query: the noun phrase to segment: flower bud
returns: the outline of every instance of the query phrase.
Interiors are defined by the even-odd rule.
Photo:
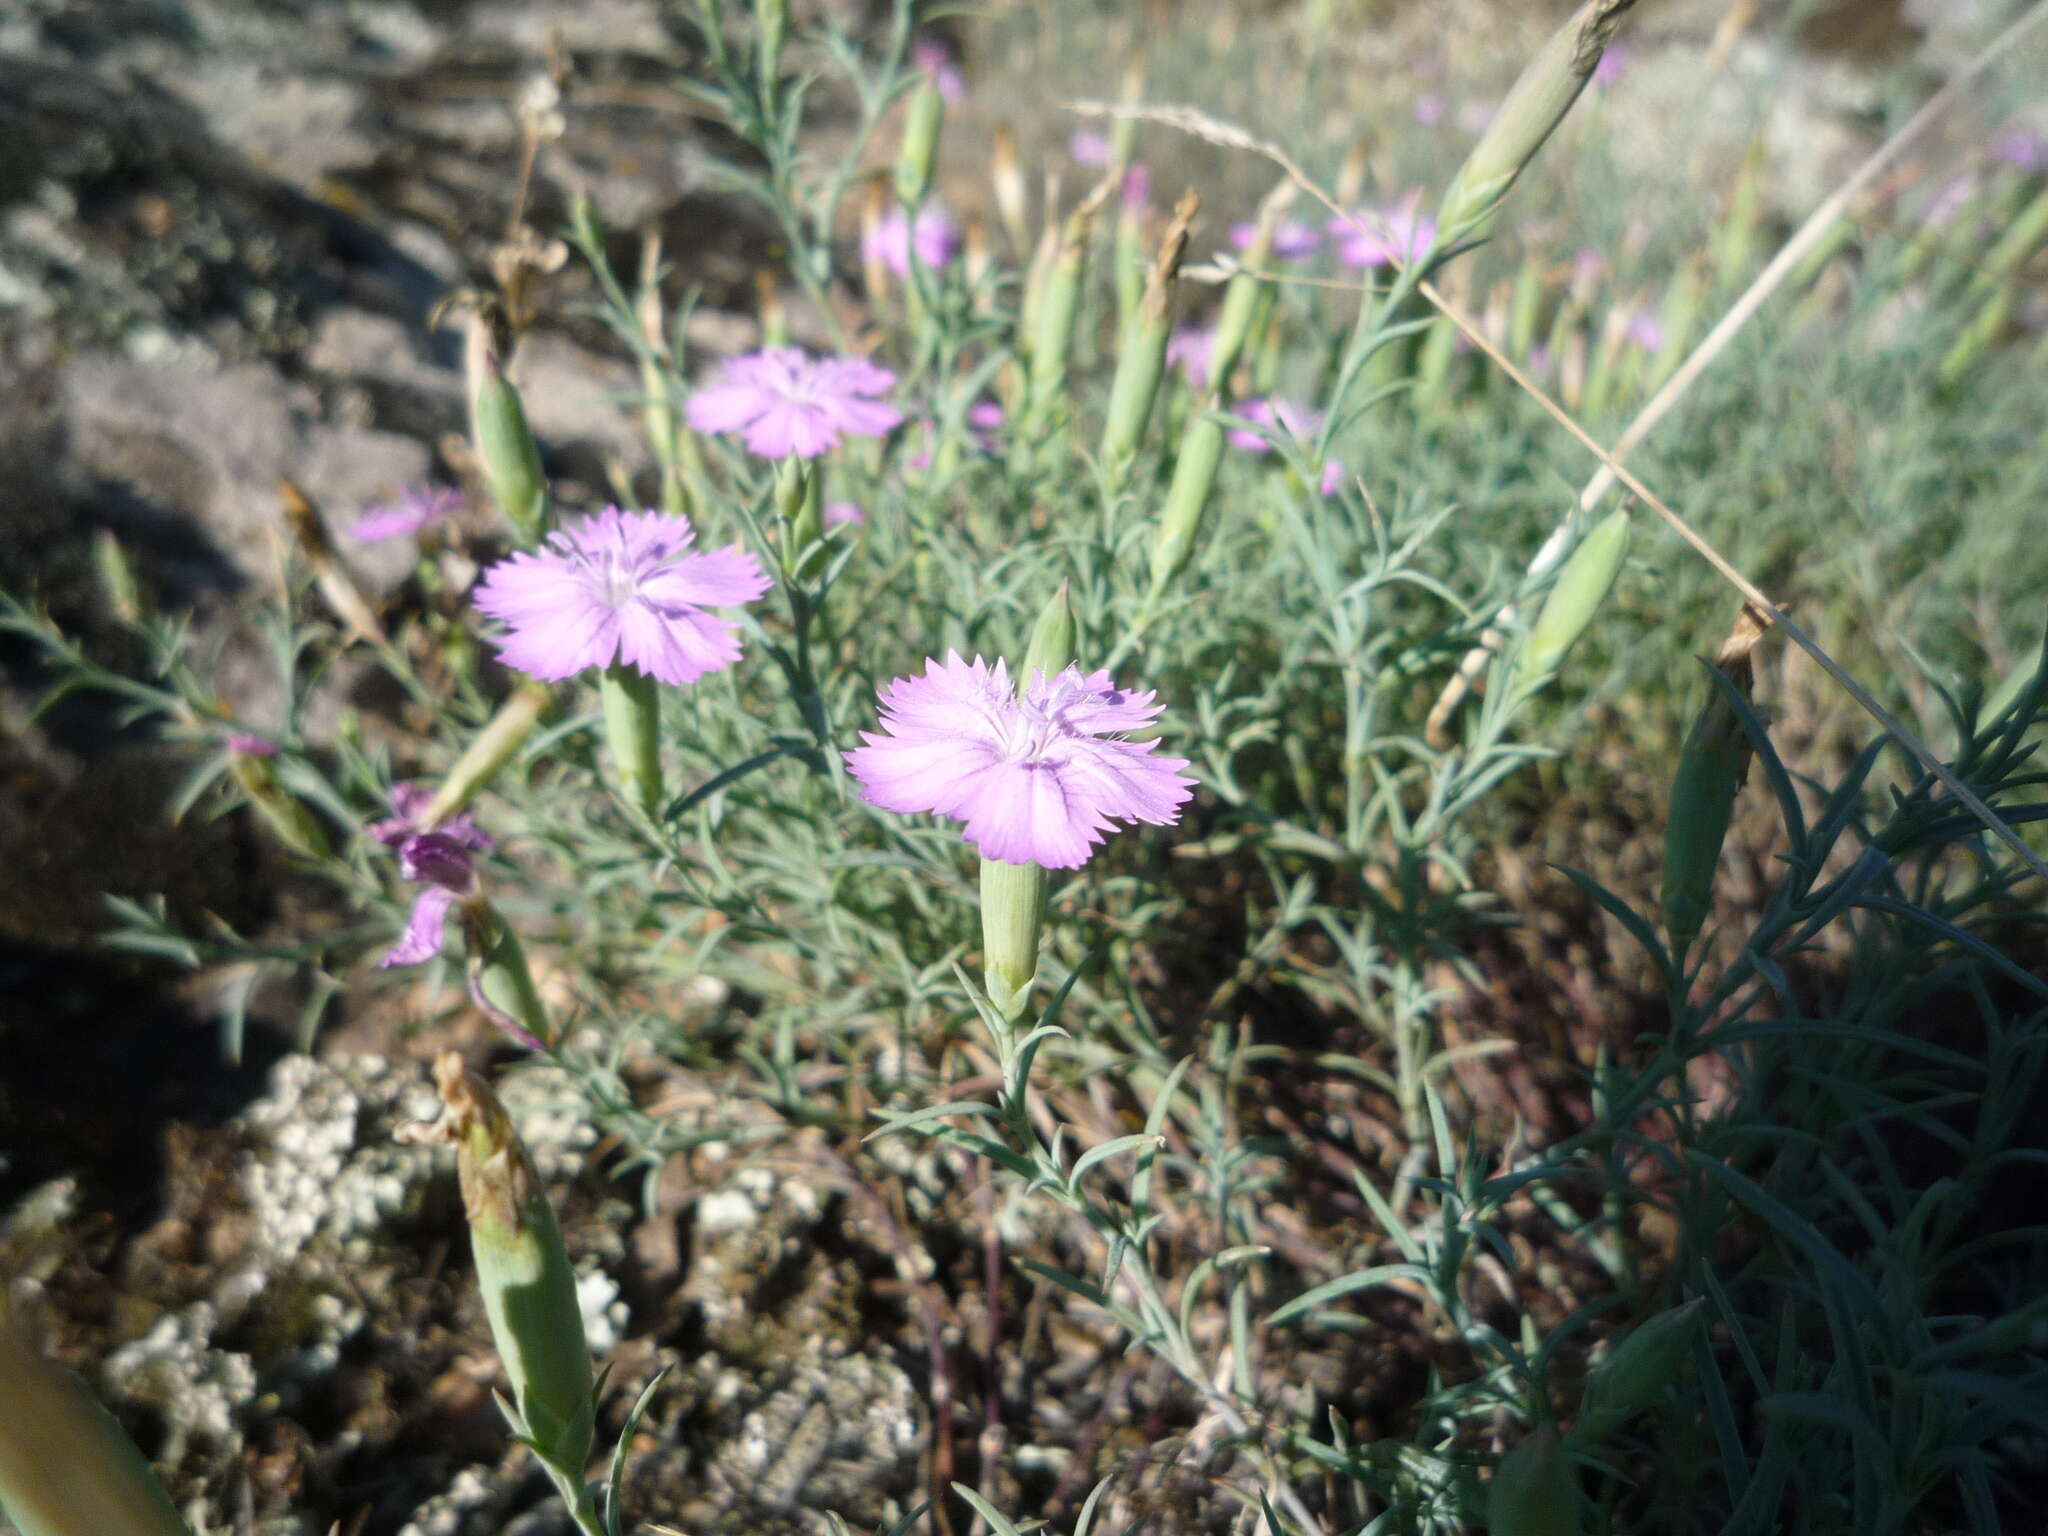
[[[1220,402],[1227,396],[1227,380],[1254,328],[1261,295],[1272,285],[1255,273],[1269,264],[1276,234],[1297,193],[1293,182],[1282,180],[1261,203],[1256,218],[1253,237],[1242,256],[1242,269],[1227,286],[1215,329],[1209,363],[1209,387],[1212,398]]]
[[[459,908],[469,960],[468,981],[471,1000],[490,1021],[523,1047],[537,1052],[549,1048],[554,1029],[535,985],[518,935],[478,887],[463,899]]]
[[[460,755],[418,822],[421,831],[430,831],[467,808],[477,794],[490,783],[526,741],[550,703],[553,694],[547,685],[528,680],[517,687]]]
[[[1644,379],[1645,386],[1652,388],[1659,385],[1674,372],[1689,352],[1706,296],[1706,280],[1699,262],[1687,262],[1675,273],[1667,286],[1657,319],[1657,329],[1661,337]]]
[[[1747,275],[1754,262],[1755,246],[1765,197],[1768,157],[1762,136],[1750,141],[1729,196],[1727,206],[1709,241],[1707,263],[1719,288],[1731,290]]]
[[[1124,331],[1098,456],[1113,492],[1122,488],[1145,432],[1164,370],[1174,324],[1174,300],[1191,222],[1199,207],[1199,197],[1191,191],[1184,196],[1159,247],[1132,324]]]
[[[609,752],[623,797],[651,817],[658,816],[662,801],[663,785],[659,745],[659,686],[655,679],[629,663],[619,662],[604,668],[599,675],[601,703]]]
[[[1028,1007],[1030,990],[1036,978],[1037,957],[1046,891],[1046,870],[1035,864],[1013,864],[984,858],[980,864],[980,891],[984,952],[984,983],[991,1003],[1006,1021],[1015,1021]]]
[[[764,267],[756,270],[754,280],[761,335],[760,345],[764,348],[781,347],[790,345],[789,318],[777,273],[773,268]]]
[[[1735,800],[1746,778],[1752,748],[1748,733],[1721,687],[1713,683],[1688,735],[1673,781],[1666,836],[1661,895],[1666,930],[1676,954],[1682,957],[1702,928],[1711,909],[1713,888],[1722,846],[1731,821]],[[1753,684],[1752,652],[1763,632],[1763,623],[1747,608],[1712,664],[1745,700]]]
[[[1955,341],[1944,355],[1936,370],[1937,383],[1944,389],[1951,389],[1971,373],[1986,355],[2003,340],[2011,324],[2017,291],[2016,285],[2008,284],[1994,289],[1958,333]]]
[[[1076,626],[1069,595],[1069,582],[1063,579],[1058,589],[1042,610],[1034,625],[1016,681],[1020,696],[1028,692],[1034,680],[1054,678],[1072,664],[1076,649]]]
[[[670,358],[660,288],[661,239],[657,233],[643,239],[635,316],[643,345],[639,360],[643,400],[641,419],[661,477],[661,503],[663,511],[687,513],[687,497],[681,482],[677,460],[675,412],[665,370]]]
[[[1119,167],[1129,164],[1134,149],[1138,118],[1127,113],[1118,115],[1113,119],[1110,130],[1112,163]],[[1125,106],[1135,107],[1143,103],[1146,92],[1147,61],[1139,55],[1128,62],[1120,82],[1120,100]]]
[[[943,122],[945,105],[943,95],[935,82],[928,77],[912,90],[908,103],[895,171],[895,187],[897,198],[908,218],[914,216],[930,188],[935,157]]]
[[[315,586],[332,613],[345,625],[351,638],[361,638],[381,647],[389,641],[372,605],[351,576],[334,547],[318,509],[302,489],[288,477],[280,481],[280,495],[284,517],[298,551],[313,575]]]
[[[1578,97],[1596,67],[1620,19],[1636,0],[1589,0],[1552,36],[1522,72],[1443,196],[1437,221],[1445,246],[1475,237]]]
[[[579,189],[572,194],[569,212],[570,231],[577,244],[587,251],[601,252],[607,244],[609,233],[597,204],[586,189]]]
[[[967,287],[974,295],[978,314],[993,311],[995,294],[993,287],[985,285],[993,266],[994,255],[986,221],[978,215],[970,215],[966,221],[963,238],[962,271]]]
[[[1543,296],[1543,275],[1541,263],[1532,257],[1525,259],[1517,275],[1510,299],[1507,329],[1507,352],[1519,362],[1526,361],[1531,355],[1535,342]]]
[[[1972,264],[1970,287],[1973,292],[1985,292],[2009,281],[2048,239],[2048,190],[2042,190],[2014,214],[1981,260]]]
[[[536,1453],[557,1478],[580,1488],[593,1431],[593,1379],[574,1275],[555,1216],[507,1111],[486,1082],[465,1068],[459,1053],[447,1050],[438,1057],[433,1071],[443,1104],[442,1118],[431,1127],[408,1128],[411,1139],[453,1143],[480,1291],[515,1406]]]
[[[114,616],[122,623],[132,625],[140,622],[145,611],[139,582],[133,565],[117,536],[107,529],[100,529],[94,537],[94,556],[103,593]]]
[[[1617,575],[1629,541],[1630,515],[1624,505],[1593,528],[1567,559],[1548,595],[1524,644],[1517,673],[1520,688],[1530,693],[1546,685],[1592,620]]]
[[[1116,225],[1112,260],[1118,335],[1126,336],[1143,296],[1147,272],[1144,234],[1148,218],[1147,209],[1125,197],[1121,202]]]
[[[1151,592],[1156,596],[1183,571],[1193,554],[1223,451],[1226,433],[1222,425],[1207,414],[1193,418],[1185,428],[1151,556],[1150,573]]]
[[[764,100],[772,102],[780,75],[780,62],[788,31],[789,9],[788,0],[756,0],[755,11],[757,30],[757,66],[760,91]]]
[[[147,1461],[117,1423],[76,1377],[42,1355],[17,1334],[0,1294],[0,1510],[21,1536],[191,1536],[189,1531]]]
[[[1590,1446],[1654,1403],[1679,1374],[1691,1349],[1697,1317],[1704,1304],[1699,1298],[1645,1321],[1619,1342],[1594,1371],[1586,1386],[1580,1417],[1572,1432],[1575,1440]]]
[[[784,511],[783,560],[785,573],[793,579],[800,578],[814,562],[817,550],[824,537],[823,478],[815,462],[791,458],[784,463],[785,472],[796,466],[796,478],[792,506]]]
[[[1102,181],[1065,221],[1047,274],[1030,335],[1027,428],[1045,423],[1063,395],[1082,287],[1090,235],[1097,214],[1119,183],[1114,173]]]
[[[1434,407],[1443,400],[1448,390],[1452,368],[1457,356],[1457,344],[1461,331],[1448,315],[1439,314],[1429,323],[1416,359],[1413,392],[1418,403]]]
[[[1061,192],[1060,176],[1057,168],[1049,167],[1046,173],[1043,192],[1044,224],[1025,271],[1018,315],[1018,334],[1023,342],[1027,361],[1051,274],[1060,250],[1061,227],[1056,218]]]
[[[1347,150],[1338,172],[1334,187],[1334,200],[1342,208],[1353,208],[1359,205],[1370,168],[1370,158],[1365,144],[1354,142]]]
[[[472,316],[468,333],[466,368],[470,388],[471,422],[475,451],[492,496],[520,544],[531,546],[541,539],[547,519],[547,490],[537,444],[529,427],[519,394],[504,373],[484,319]]]
[[[1026,179],[1017,154],[1014,136],[1006,125],[997,124],[992,131],[991,172],[992,189],[998,214],[1011,239],[1014,248],[1021,253],[1029,246],[1027,222],[1028,194]]]
[[[882,257],[881,225],[888,214],[890,193],[884,178],[879,175],[866,180],[861,201],[859,246],[863,285],[869,305],[879,307],[885,303],[891,290],[891,272]]]
[[[1497,1467],[1488,1490],[1487,1530],[1494,1536],[1577,1536],[1580,1526],[1576,1480],[1558,1432],[1553,1425],[1545,1424],[1508,1452]]]
[[[286,847],[310,859],[324,860],[331,856],[331,845],[323,827],[307,806],[288,792],[278,781],[267,754],[244,750],[230,743],[230,770],[234,780]]]

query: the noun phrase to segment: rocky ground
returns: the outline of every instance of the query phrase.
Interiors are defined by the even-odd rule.
[[[513,211],[519,93],[555,59],[573,63],[572,110],[533,187],[529,219],[545,230],[586,190],[621,231],[656,229],[706,298],[693,340],[729,352],[753,339],[744,305],[763,232],[710,188],[707,128],[665,87],[692,45],[655,4],[534,0],[13,0],[0,17],[0,585],[38,594],[89,642],[110,644],[92,584],[91,534],[113,529],[163,603],[195,609],[195,646],[220,652],[223,688],[250,721],[275,715],[275,686],[247,643],[247,601],[278,581],[278,482],[287,474],[337,518],[448,468],[439,445],[464,426],[454,335],[428,326],[437,302],[484,271]],[[280,921],[295,900],[250,827],[159,814],[187,762],[84,699],[28,721],[36,677],[20,650],[0,648],[0,1137],[0,1272],[19,1311],[112,1405],[212,1530],[539,1534],[562,1527],[528,1461],[506,1450],[479,1308],[461,1270],[461,1218],[446,1158],[390,1135],[433,1109],[420,1056],[377,1051],[378,1021],[352,1018],[316,1060],[259,1027],[241,1064],[222,1062],[211,1017],[226,978],[177,979],[102,951],[102,893],[154,894],[252,929]],[[977,1315],[933,1302],[928,1264],[901,1241],[887,1203],[824,1147],[771,1169],[702,1154],[635,1183],[618,1181],[545,1075],[516,1079],[526,1135],[562,1195],[594,1342],[614,1358],[612,1427],[642,1384],[670,1371],[637,1446],[634,1506],[691,1533],[823,1530],[825,1509],[869,1525],[910,1507],[952,1464],[932,1450],[946,1367]],[[570,499],[643,453],[620,401],[634,381],[598,335],[571,319],[543,324],[521,355],[534,423]],[[1097,1434],[1126,1394],[1170,1428],[1164,1396],[1078,1333],[1045,1348],[1111,1384],[1060,1435]],[[373,590],[401,579],[405,551],[370,548],[351,554]],[[1071,1509],[1075,1482],[1050,1462],[1030,1473]]]
[[[120,659],[92,579],[91,535],[114,530],[162,605],[194,610],[196,650],[221,657],[221,688],[247,720],[275,719],[282,700],[250,637],[248,607],[279,580],[279,481],[288,474],[340,523],[403,485],[450,474],[441,439],[465,429],[456,336],[429,328],[436,302],[484,272],[511,215],[519,147],[515,100],[552,58],[573,60],[575,108],[530,189],[529,220],[558,228],[572,193],[587,190],[622,230],[662,227],[708,298],[696,339],[730,352],[752,340],[753,322],[718,305],[748,288],[760,231],[706,191],[701,132],[662,85],[689,54],[649,4],[362,4],[30,0],[0,13],[0,584],[37,595],[75,632]],[[9,687],[0,698],[0,1051],[0,1266],[19,1314],[111,1404],[210,1530],[469,1533],[560,1529],[544,1485],[507,1442],[491,1398],[494,1364],[466,1268],[459,1204],[445,1157],[392,1140],[396,1125],[434,1112],[421,1058],[358,1050],[381,1026],[357,1017],[315,1059],[290,1053],[260,1016],[289,1014],[291,999],[263,999],[244,1063],[225,1063],[210,1016],[233,977],[181,978],[107,955],[101,894],[165,891],[175,909],[280,927],[295,900],[251,827],[196,818],[172,829],[161,808],[190,759],[134,736],[93,700],[72,699],[32,724],[25,711],[39,678],[20,649],[0,649]],[[929,1415],[869,1297],[894,1260],[868,1247],[822,1182],[700,1160],[659,1177],[649,1198],[608,1177],[574,1116],[530,1112],[547,1080],[527,1078],[522,1126],[563,1199],[595,1344],[614,1360],[613,1401],[670,1371],[640,1438],[635,1504],[692,1531],[818,1529],[823,1508],[871,1524],[916,1497]],[[520,354],[529,407],[558,481],[600,486],[607,460],[639,464],[623,366],[573,321],[542,326]],[[349,555],[372,591],[401,579],[407,555],[372,545]]]

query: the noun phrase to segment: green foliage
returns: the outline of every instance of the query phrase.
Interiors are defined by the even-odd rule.
[[[1465,211],[1497,232],[1476,252],[1445,238],[1370,292],[1285,282],[1268,259],[1283,196],[1218,303],[1230,337],[1209,383],[1159,376],[1160,314],[1120,333],[1149,352],[1118,405],[1112,234],[1086,211],[1046,209],[1052,261],[1027,323],[1025,251],[981,270],[912,264],[901,314],[876,313],[911,428],[791,474],[675,427],[693,379],[665,342],[687,314],[652,263],[629,289],[589,208],[573,229],[605,322],[641,368],[652,503],[690,508],[702,545],[747,544],[776,585],[746,617],[746,661],[684,689],[565,686],[547,724],[533,695],[462,795],[500,844],[483,869],[508,941],[548,960],[579,1022],[547,1042],[631,1167],[713,1140],[754,1147],[801,1127],[926,1140],[1006,1172],[1019,1199],[1073,1221],[1016,1263],[1162,1361],[1195,1422],[1221,1426],[1213,1470],[1271,1530],[1993,1531],[2013,1435],[2048,1415],[2039,1297],[2044,1231],[1971,1214],[2038,1154],[2020,1139],[2048,1057],[2038,891],[1927,775],[1880,743],[1844,752],[1846,712],[1814,723],[1795,766],[1766,687],[1719,690],[1712,782],[1678,779],[1697,820],[1666,906],[1587,872],[1576,917],[1640,944],[1654,980],[1633,1032],[1460,1039],[1512,915],[1491,887],[1531,833],[1531,778],[1593,826],[1616,785],[1663,797],[1724,587],[1644,521],[1613,511],[1557,576],[1522,576],[1592,464],[1481,355],[1460,355],[1419,294],[1423,279],[1499,294],[1497,340],[1608,441],[1761,260],[1754,156],[1712,231],[1672,221],[1590,284],[1561,270],[1565,246],[1604,246],[1629,203],[1604,102],[1556,128],[1584,72],[1552,81]],[[2001,689],[1986,658],[2035,641],[1965,615],[2038,612],[2048,561],[2027,520],[2048,487],[2040,378],[1997,346],[1952,350],[2021,258],[1960,284],[1893,235],[1846,237],[1711,371],[1631,465],[1892,702],[1917,707],[1958,775],[2013,826],[2038,824],[2043,680]],[[1178,830],[1118,836],[1080,872],[1001,867],[978,883],[955,829],[867,806],[843,766],[882,684],[950,651],[1101,666],[1167,702],[1159,734],[1203,786]],[[745,149],[719,174],[773,215],[789,275],[843,343],[833,233],[874,128],[908,94],[914,138],[894,185],[914,205],[931,180],[939,95],[908,66],[909,4],[866,42],[764,5],[751,44],[715,4],[695,7],[706,74],[688,87]],[[299,713],[344,641],[295,586],[274,624],[290,715],[268,784],[324,830],[292,853],[384,935],[403,906],[387,860],[356,836],[398,777],[438,779],[472,747],[507,688],[435,605],[406,612],[375,656],[432,725],[398,755],[301,733]],[[123,598],[152,661],[146,682],[106,669],[12,601],[0,623],[44,646],[60,688],[100,687],[207,741],[230,731],[175,627],[145,611]],[[1357,1394],[1310,1392],[1294,1363],[1385,1327],[1402,1306],[1431,1363],[1365,1434]],[[362,930],[270,950],[130,903],[117,941],[194,966],[229,959],[320,969],[362,948]],[[1555,1057],[1577,1117],[1539,1148],[1471,1086],[1494,1057]],[[1778,816],[1758,894],[1715,933],[1741,756]],[[718,1112],[684,1120],[638,1108],[617,1067],[630,1048],[717,1085]],[[1254,395],[1315,401],[1325,425],[1252,454],[1227,442]],[[1429,706],[1471,646],[1510,661],[1437,739]],[[1176,36],[1153,56],[1159,96],[1229,94]],[[806,154],[805,115],[828,90],[854,111],[837,161]],[[1331,1223],[1326,1246],[1278,1243],[1271,1208],[1294,1200]],[[184,801],[227,809],[255,792],[214,760]],[[1347,1104],[1383,1134],[1377,1150],[1302,1129]],[[1402,172],[1441,186],[1459,157],[1399,141]],[[677,1000],[707,976],[745,1005],[689,1019]],[[1625,340],[1665,273],[1661,346]],[[969,409],[993,395],[1010,413],[994,444],[969,430]],[[995,1530],[1026,1528],[963,1485],[958,1496]],[[1123,1105],[1078,1142],[1090,1091]],[[1299,108],[1305,138],[1324,82],[1307,67]],[[859,503],[865,524],[825,528],[822,505]],[[1547,199],[1565,234],[1511,221]],[[1574,977],[1587,994],[1621,985],[1613,965]],[[1285,1026],[1251,1028],[1255,997]]]

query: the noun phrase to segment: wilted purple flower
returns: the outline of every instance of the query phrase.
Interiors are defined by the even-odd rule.
[[[2029,173],[2048,170],[2048,139],[2022,128],[2013,128],[2000,133],[1990,142],[1990,152],[1994,157]]]
[[[231,733],[226,738],[226,745],[230,753],[240,756],[269,758],[278,755],[280,748],[274,743],[264,738],[242,733]]]
[[[1302,221],[1289,219],[1283,221],[1275,233],[1272,248],[1273,255],[1283,260],[1298,260],[1314,254],[1320,246],[1321,234],[1311,225]],[[1230,231],[1230,242],[1234,249],[1241,251],[1249,249],[1256,237],[1258,227],[1255,221],[1235,224]]]
[[[1118,691],[1106,670],[1085,674],[1072,665],[1054,677],[1037,676],[1019,699],[1004,662],[965,661],[951,651],[944,663],[928,659],[924,675],[894,680],[879,691],[881,732],[862,732],[865,745],[846,753],[847,768],[862,782],[868,803],[902,813],[929,812],[965,823],[964,836],[986,859],[1056,868],[1078,868],[1119,821],[1169,825],[1176,821],[1195,781],[1182,775],[1187,761],[1153,756],[1157,743],[1130,741],[1127,734],[1149,728],[1160,711],[1152,692]]]
[[[1626,48],[1618,44],[1610,44],[1604,50],[1591,75],[1591,83],[1598,86],[1610,86],[1621,78],[1629,65],[1629,54]]]
[[[380,962],[380,968],[421,963],[438,955],[444,946],[446,917],[457,899],[474,894],[476,885],[472,854],[489,851],[493,844],[467,813],[453,817],[432,831],[420,830],[420,819],[432,797],[430,792],[409,781],[393,785],[391,800],[395,816],[365,828],[367,836],[397,850],[402,877],[422,885],[399,940]]]
[[[1076,128],[1071,135],[1068,144],[1069,155],[1077,165],[1091,167],[1106,167],[1115,155],[1113,142],[1107,134],[1092,129]]]
[[[823,524],[827,529],[845,526],[863,526],[867,520],[863,509],[855,503],[840,501],[827,504],[824,509]]]
[[[1307,441],[1319,431],[1323,422],[1322,415],[1306,406],[1282,399],[1255,399],[1241,406],[1236,413],[1247,420],[1278,429],[1298,441]],[[1273,445],[1269,437],[1244,428],[1233,428],[1228,435],[1228,441],[1235,447],[1257,453],[1269,452]]]
[[[461,493],[451,489],[428,486],[405,487],[393,502],[371,509],[349,529],[350,536],[360,542],[377,542],[416,534],[429,525],[450,516],[464,504]]]
[[[693,394],[687,406],[688,423],[698,431],[717,433],[743,430],[748,450],[765,457],[818,457],[836,444],[842,434],[879,436],[893,429],[903,418],[898,410],[872,398],[894,387],[894,374],[861,358],[809,359],[799,348],[779,347],[730,360],[717,381]]]
[[[922,71],[937,89],[941,98],[948,103],[957,103],[966,96],[966,82],[948,45],[935,39],[922,39],[912,44],[909,55],[911,62]]]
[[[421,819],[433,798],[432,792],[411,781],[402,781],[391,787],[390,800],[394,815],[364,827],[364,835],[389,847],[400,849],[412,838],[422,834]],[[434,830],[457,841],[473,852],[488,852],[495,844],[477,827],[472,814],[464,812],[444,821]]]
[[[1420,193],[1410,195],[1400,206],[1376,211],[1367,210],[1330,221],[1327,229],[1337,244],[1339,258],[1347,265],[1361,270],[1408,263],[1423,255],[1436,236],[1435,220],[1419,211]]]
[[[958,253],[960,238],[957,225],[941,205],[933,204],[919,209],[914,224],[901,207],[891,207],[876,223],[864,242],[864,255],[871,260],[878,260],[899,277],[910,275],[913,244],[918,261],[929,270],[940,270],[951,264]]]
[[[1192,388],[1198,391],[1206,387],[1215,338],[1212,330],[1197,326],[1184,326],[1175,330],[1169,341],[1166,356],[1168,366],[1180,366],[1184,371]]]
[[[694,531],[685,516],[657,512],[629,513],[615,507],[552,533],[538,553],[515,553],[487,570],[474,595],[478,610],[507,624],[510,633],[497,644],[503,662],[549,682],[621,660],[660,681],[680,686],[729,665],[741,655],[734,623],[704,610],[747,603],[761,597],[771,584],[754,557],[736,543],[716,553],[693,552]]]

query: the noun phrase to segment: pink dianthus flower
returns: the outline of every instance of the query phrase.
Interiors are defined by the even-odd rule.
[[[659,681],[681,686],[729,665],[741,655],[734,622],[704,611],[758,600],[771,584],[754,557],[736,543],[714,554],[691,551],[695,531],[684,516],[657,512],[627,513],[615,507],[552,533],[538,552],[514,554],[487,569],[474,595],[478,610],[507,624],[509,633],[496,643],[503,662],[541,680],[554,681],[622,660]]]
[[[845,501],[827,503],[823,512],[823,526],[828,529],[846,526],[863,526],[867,520],[864,511],[858,504]]]
[[[1250,421],[1270,427],[1300,443],[1306,443],[1320,431],[1324,420],[1323,415],[1304,405],[1278,398],[1252,400],[1239,408],[1237,414]],[[1270,437],[1244,428],[1233,428],[1226,439],[1234,446],[1246,451],[1263,454],[1270,451],[1274,445]],[[1319,491],[1326,499],[1338,493],[1347,477],[1344,464],[1333,457],[1325,461],[1319,477]]]
[[[950,104],[962,101],[967,93],[965,78],[958,66],[948,45],[935,39],[921,39],[911,45],[909,56],[913,65],[923,71],[944,101]]]
[[[1657,317],[1645,309],[1638,308],[1630,311],[1621,328],[1622,337],[1628,343],[1648,352],[1658,352],[1663,347],[1665,336],[1663,328]]]
[[[463,505],[464,498],[456,490],[427,486],[413,486],[405,489],[390,503],[373,508],[349,529],[350,537],[359,542],[376,542],[416,534],[429,525],[449,517]]]
[[[1419,211],[1420,194],[1413,194],[1399,206],[1375,212],[1370,210],[1332,220],[1328,227],[1342,261],[1355,269],[1369,269],[1407,263],[1422,256],[1436,236],[1435,220]]]
[[[1148,165],[1142,162],[1135,162],[1126,167],[1120,189],[1121,205],[1128,213],[1141,213],[1149,205],[1152,182],[1152,173]]]
[[[909,276],[913,245],[919,262],[927,269],[937,271],[951,265],[958,252],[960,240],[957,225],[943,207],[935,204],[920,208],[913,223],[901,207],[893,207],[883,214],[870,232],[865,243],[865,256],[879,261],[899,277]]]
[[[1208,382],[1210,360],[1213,354],[1215,337],[1212,330],[1198,326],[1184,326],[1175,330],[1169,341],[1166,356],[1167,366],[1179,366],[1184,370],[1191,388],[1200,391]]]
[[[705,433],[743,432],[747,448],[760,456],[816,458],[834,446],[843,434],[881,436],[902,420],[899,410],[872,397],[884,394],[896,383],[892,372],[860,358],[811,359],[798,348],[778,347],[732,359],[715,382],[695,392],[685,408],[690,427]]]
[[[2012,128],[1998,134],[1991,142],[1990,151],[1994,157],[2029,173],[2048,169],[2048,138],[2023,128]]]
[[[1274,428],[1300,441],[1306,441],[1321,429],[1323,418],[1321,413],[1291,401],[1275,398],[1250,400],[1238,409],[1237,414],[1250,421]],[[1244,428],[1233,428],[1227,436],[1231,445],[1250,452],[1265,453],[1273,446],[1270,437]]]
[[[965,414],[966,440],[977,453],[994,454],[1000,446],[1000,432],[1006,420],[1004,408],[995,401],[979,401],[969,406]],[[911,469],[922,470],[930,468],[934,458],[934,451],[939,435],[939,425],[936,419],[927,417],[918,424],[924,440],[923,444],[907,458],[906,463]]]
[[[951,651],[944,663],[928,659],[924,675],[894,680],[879,691],[881,732],[862,732],[864,746],[845,753],[849,770],[861,781],[867,802],[900,813],[929,812],[964,823],[964,836],[986,859],[1056,868],[1080,867],[1118,822],[1175,823],[1196,782],[1182,774],[1188,762],[1154,755],[1157,743],[1128,740],[1126,734],[1150,728],[1160,710],[1153,693],[1117,690],[1106,670],[1085,674],[1072,665],[1054,677],[1037,676],[1020,699],[1004,662],[965,661]]]
[[[1320,246],[1321,236],[1314,226],[1302,221],[1290,219],[1282,222],[1276,231],[1272,248],[1273,255],[1283,260],[1298,260],[1314,254]],[[1229,237],[1234,250],[1242,251],[1248,250],[1256,236],[1257,222],[1245,222],[1233,226]]]

